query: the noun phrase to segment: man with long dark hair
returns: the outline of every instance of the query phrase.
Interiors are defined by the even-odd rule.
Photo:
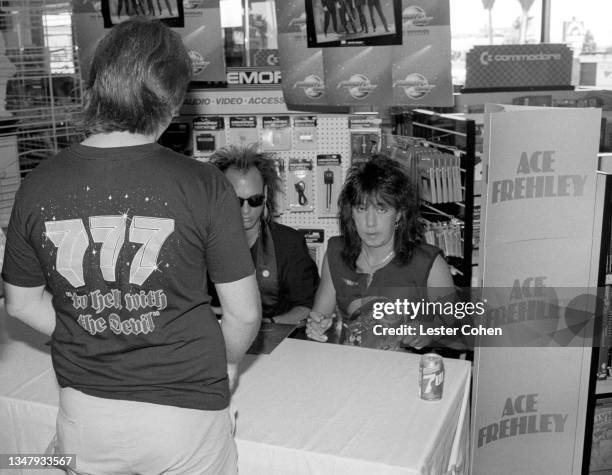
[[[402,301],[421,302],[454,297],[454,287],[449,268],[440,249],[423,242],[419,220],[418,198],[403,165],[383,155],[375,155],[368,161],[355,165],[350,169],[338,199],[341,236],[329,238],[321,275],[321,280],[307,324],[307,337],[322,342],[328,340],[327,330],[331,327],[334,313],[338,312],[337,316],[342,326],[340,343],[391,350],[427,347],[433,339],[425,335],[403,336],[393,333],[376,332],[376,325],[395,328],[411,323],[408,316],[399,312],[387,314],[383,317],[373,314],[377,306]],[[463,340],[455,342],[444,342],[445,347],[454,345],[456,349],[465,349]],[[419,318],[418,324],[428,325]],[[454,323],[451,315],[449,323]]]

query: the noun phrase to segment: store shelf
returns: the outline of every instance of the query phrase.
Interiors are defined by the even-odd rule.
[[[22,178],[42,161],[52,157],[61,149],[82,138],[82,133],[77,125],[82,109],[82,86],[77,49],[72,42],[72,26],[71,22],[72,2],[53,0],[5,0],[0,11],[0,23],[6,26],[0,33],[0,60],[3,73],[0,100],[0,145],[2,153],[0,164],[0,226],[6,227],[16,192]]]
[[[595,392],[597,396],[604,396],[604,395],[608,396],[612,395],[612,378],[609,378],[605,380],[598,380],[596,383],[596,392]]]
[[[459,114],[439,114],[426,110],[417,109],[408,113],[404,113],[394,116],[394,130],[396,135],[405,137],[406,154],[413,160],[412,172],[418,179],[423,217],[427,218],[426,239],[429,243],[436,245],[444,251],[449,264],[458,270],[454,275],[455,286],[467,288],[472,285],[472,279],[474,260],[472,253],[473,239],[478,241],[479,231],[474,235],[474,223],[477,231],[481,212],[474,207],[474,187],[483,183],[475,177],[475,123]],[[446,224],[450,225],[454,223],[459,225],[458,232],[446,233]],[[456,234],[460,235],[458,243],[449,246],[447,242],[455,243]],[[440,199],[440,186],[435,184],[441,184],[443,199]],[[458,184],[460,190],[455,189]]]

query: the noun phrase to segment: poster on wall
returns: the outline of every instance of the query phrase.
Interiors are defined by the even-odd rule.
[[[309,47],[330,47],[384,45],[395,45],[402,44],[402,17],[401,12],[402,0],[358,0],[354,2],[350,0],[305,0],[306,22]]]
[[[282,86],[286,104],[300,104],[312,106],[328,104],[324,77],[323,52],[321,48],[309,48],[307,43],[306,22],[304,8],[304,0],[288,0],[281,2],[276,2],[278,36],[279,60],[282,70]]]
[[[379,104],[388,104],[390,96],[388,87],[391,82],[391,71],[390,67],[391,48],[369,47],[353,48],[349,50],[340,48],[326,49],[323,56],[326,88],[328,92],[328,101],[335,105],[360,105],[364,103]]]
[[[500,329],[504,334],[496,343],[478,347],[475,354],[474,369],[472,444],[472,474],[550,473],[563,474],[580,473],[590,365],[598,254],[593,231],[599,217],[595,215],[597,157],[601,111],[596,109],[574,109],[487,105],[485,116],[483,165],[487,171],[483,195],[480,254],[483,299],[487,306],[485,326]]]
[[[450,47],[450,30],[446,28],[439,28],[429,31],[428,35],[418,35],[410,38],[410,48],[401,46],[392,47],[392,104],[421,104],[431,106],[443,106],[447,104],[452,90],[452,79],[450,67],[451,52]]]
[[[159,20],[171,27],[184,27],[183,4],[182,0],[163,0],[163,3],[159,0],[155,5],[154,0],[139,1],[127,0],[101,0],[101,7],[105,28],[110,28],[117,24],[132,18],[144,18],[152,20]]]
[[[360,2],[347,2],[345,7],[340,8],[341,2],[313,0],[291,0],[284,2],[275,2],[279,35],[279,62],[281,67],[283,92],[287,103],[295,106],[326,105],[337,107],[362,105],[371,106],[409,105],[439,107],[453,105],[451,70],[450,21],[449,0],[404,0],[385,3],[395,14],[396,41],[382,46],[371,41],[341,40],[335,30],[343,31],[341,17],[345,20],[351,36],[357,37],[368,29],[368,38],[374,38],[372,25],[376,24],[376,32],[381,33],[381,22],[373,1],[371,14],[366,7],[370,2],[361,2],[364,12],[363,24],[355,25],[356,34],[347,22],[349,3],[355,10],[355,17],[360,19],[356,5]],[[316,35],[322,41],[312,41],[313,23],[317,29]]]
[[[192,62],[192,81],[225,81],[225,58],[220,20],[219,0],[200,0],[187,3],[177,0],[159,0],[147,0],[147,2],[139,2],[140,5],[144,4],[147,17],[162,19],[170,24],[181,36]],[[124,3],[119,11],[119,0],[105,0],[104,2],[96,1],[74,2],[72,19],[74,26],[82,77],[86,81],[89,75],[90,63],[99,40],[108,32],[108,27],[138,14],[133,1],[129,11]],[[157,15],[149,14],[147,5],[154,2],[154,11]],[[179,15],[183,20],[183,25],[179,27]],[[171,9],[173,17],[169,17]]]

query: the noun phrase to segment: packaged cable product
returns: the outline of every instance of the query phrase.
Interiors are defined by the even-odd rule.
[[[294,138],[293,142],[295,150],[316,150],[317,146],[317,120],[316,116],[295,116],[293,119],[293,134]]]
[[[259,145],[259,132],[257,128],[257,116],[229,116],[229,132],[231,139],[231,143],[240,147],[255,145]]]
[[[312,160],[308,159],[291,158],[289,162],[287,189],[288,205],[289,210],[293,212],[302,212],[313,211],[313,167]]]
[[[315,208],[317,217],[336,217],[337,213],[337,201],[340,188],[343,182],[342,176],[341,159],[341,154],[323,154],[317,155],[316,164],[316,184],[317,196]]]
[[[217,116],[205,116],[193,118],[193,135],[194,141],[193,154],[196,159],[205,160],[216,150],[225,145],[224,126],[224,121],[223,117]]]

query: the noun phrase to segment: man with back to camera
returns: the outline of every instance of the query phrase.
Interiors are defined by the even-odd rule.
[[[235,192],[221,173],[213,167],[165,149],[156,142],[183,101],[191,72],[190,60],[179,35],[158,22],[129,20],[113,28],[96,48],[90,72],[84,123],[90,135],[81,143],[63,151],[28,174],[18,192],[9,225],[3,272],[8,313],[50,336],[54,369],[61,389],[55,446],[56,453],[77,454],[76,473],[120,475],[131,473],[224,474],[237,473],[237,457],[228,408],[230,392],[236,381],[238,364],[254,338],[260,323],[260,304],[253,266],[245,239]],[[210,309],[208,296],[202,291],[208,270],[225,311],[220,326]]]

